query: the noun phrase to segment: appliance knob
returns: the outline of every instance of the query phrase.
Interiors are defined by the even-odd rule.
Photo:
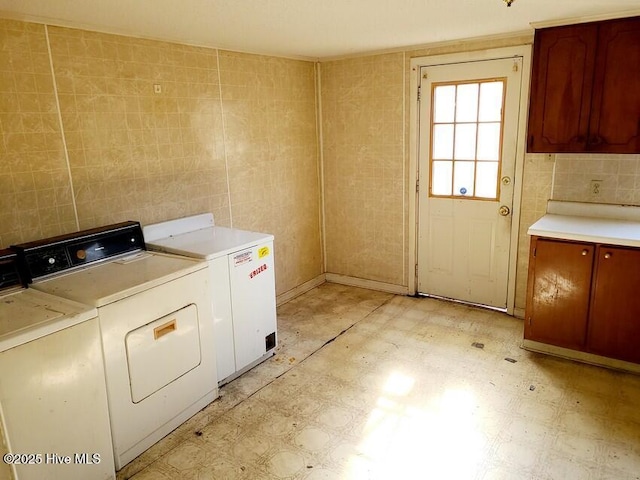
[[[53,265],[56,261],[54,257],[50,257],[49,259],[48,257],[48,263],[51,265]]]

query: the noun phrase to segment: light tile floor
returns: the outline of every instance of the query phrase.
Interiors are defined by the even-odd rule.
[[[522,321],[500,313],[432,299],[406,297],[326,283],[278,308],[279,346],[275,356],[221,389],[221,397],[118,473],[118,479],[148,480],[165,479],[205,480],[214,479],[575,479],[583,480],[640,479],[640,377],[524,351],[519,347],[522,336]]]

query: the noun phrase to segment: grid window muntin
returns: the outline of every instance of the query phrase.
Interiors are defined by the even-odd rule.
[[[433,83],[431,94],[432,103],[431,116],[430,181],[429,195],[432,197],[496,201],[499,197],[500,189],[499,177],[501,164],[506,77],[458,82]],[[479,170],[485,181],[478,184]],[[473,142],[461,142],[463,138],[473,138]],[[490,104],[485,100],[493,100]]]

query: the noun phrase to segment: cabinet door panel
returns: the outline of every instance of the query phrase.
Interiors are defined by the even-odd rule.
[[[630,19],[604,22],[599,26],[598,47],[596,59],[590,127],[589,151],[605,151],[611,153],[632,153],[640,151],[640,17]]]
[[[588,350],[593,353],[623,360],[640,363],[640,250],[606,246],[598,246],[593,299],[589,321]]]
[[[524,336],[528,339],[572,349],[582,350],[585,344],[593,262],[595,247],[591,244],[567,242],[534,238],[532,245],[532,255],[535,249],[535,256],[530,259],[529,287]]]
[[[597,40],[597,28],[592,25],[574,25],[536,31],[534,49],[530,103],[528,141],[528,152],[579,152],[585,150],[588,137],[588,129],[593,83],[593,73]]]

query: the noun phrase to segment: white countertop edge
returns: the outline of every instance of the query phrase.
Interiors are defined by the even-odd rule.
[[[607,218],[598,218],[578,216],[552,214],[548,213],[533,224],[528,230],[529,235],[558,239],[580,241],[634,247],[640,247],[640,222],[622,220]]]
[[[548,231],[540,229],[534,229],[530,228],[527,234],[534,236],[564,240],[581,241],[586,242],[620,246],[636,247],[640,247],[640,240],[632,240],[628,239],[603,236],[581,234],[560,232]]]

